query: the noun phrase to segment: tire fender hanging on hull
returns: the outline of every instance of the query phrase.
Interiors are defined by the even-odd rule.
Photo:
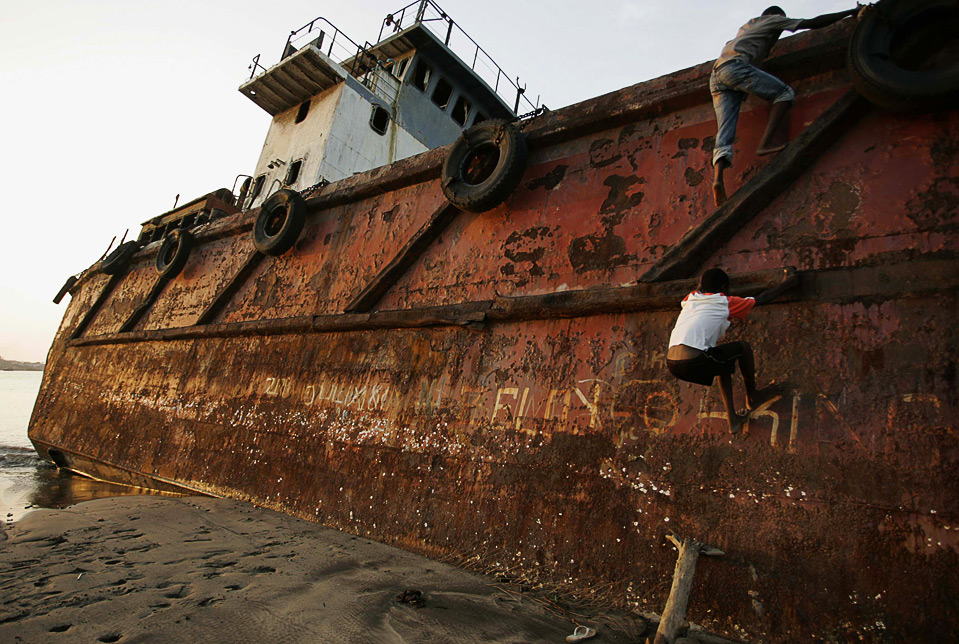
[[[528,147],[525,137],[514,124],[504,120],[487,120],[466,130],[453,144],[442,168],[442,190],[452,204],[465,211],[481,213],[492,209],[504,202],[519,184],[525,171],[528,155]]]
[[[885,0],[864,9],[849,44],[848,67],[852,82],[860,94],[879,107],[890,110],[915,112],[959,108],[959,4],[954,0]]]
[[[281,255],[291,248],[297,241],[305,223],[306,207],[305,201],[298,192],[288,189],[281,189],[266,199],[262,206],[255,223],[253,231],[254,244],[258,251],[266,255],[277,256]]]

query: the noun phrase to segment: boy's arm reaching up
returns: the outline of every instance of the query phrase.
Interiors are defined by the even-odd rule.
[[[784,270],[783,278],[779,285],[762,292],[755,297],[755,304],[760,305],[767,304],[779,297],[784,293],[798,285],[799,280],[795,267],[789,267]]]
[[[814,18],[803,20],[798,24],[798,29],[817,29],[825,27],[835,23],[844,18],[854,16],[859,13],[860,9],[857,5],[857,8],[830,14],[824,14]]]

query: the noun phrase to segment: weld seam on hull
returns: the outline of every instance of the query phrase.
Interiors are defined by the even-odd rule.
[[[69,340],[70,347],[215,337],[325,333],[425,327],[472,327],[478,324],[564,318],[578,318],[619,313],[655,312],[676,309],[678,300],[696,286],[696,278],[574,291],[490,300],[428,308],[353,314],[309,315],[269,320],[191,326],[159,330],[110,334]],[[833,269],[799,272],[802,288],[787,299],[845,302],[874,297],[914,297],[959,287],[959,267],[954,258],[949,258],[852,269]],[[754,295],[778,283],[782,270],[765,270],[735,275],[731,291],[746,295]],[[873,283],[886,285],[889,276],[904,275],[901,288],[873,287]]]

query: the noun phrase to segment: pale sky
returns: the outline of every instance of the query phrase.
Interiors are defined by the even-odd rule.
[[[65,279],[97,261],[114,235],[135,238],[142,222],[173,207],[176,194],[182,203],[222,187],[232,187],[237,174],[252,174],[271,117],[236,90],[249,76],[248,65],[258,52],[267,67],[277,62],[289,32],[322,15],[357,42],[376,40],[383,17],[403,7],[402,1],[335,2],[292,0],[270,3],[245,1],[3,0],[0,27],[0,175],[3,187],[3,250],[0,254],[0,357],[43,362],[70,296],[58,306],[51,301]],[[646,0],[605,2],[470,0],[437,0],[441,7],[481,45],[513,79],[518,75],[530,95],[555,109],[715,58],[740,25],[770,4],[769,0]],[[807,18],[855,6],[840,0],[779,1],[791,17]]]

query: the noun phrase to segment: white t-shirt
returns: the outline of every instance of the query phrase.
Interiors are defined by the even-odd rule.
[[[782,31],[795,32],[798,28],[803,19],[792,19],[782,16],[773,14],[754,18],[740,28],[735,38],[727,42],[714,65],[715,68],[732,59],[738,58],[751,65],[758,66],[762,64],[772,47],[778,39]]]
[[[755,299],[751,297],[745,298],[695,291],[686,296],[681,304],[682,310],[669,339],[669,347],[682,344],[696,349],[703,350],[717,346],[719,340],[729,327],[733,318],[745,318],[755,305]]]

